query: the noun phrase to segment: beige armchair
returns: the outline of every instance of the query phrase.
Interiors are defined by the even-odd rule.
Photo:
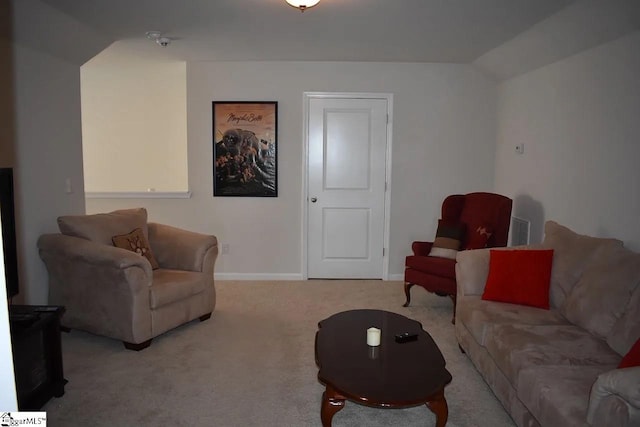
[[[214,309],[216,300],[213,272],[218,250],[216,237],[192,232],[156,223],[147,223],[147,210],[142,208],[116,211],[104,214],[59,217],[58,222],[61,234],[43,234],[38,241],[39,253],[49,273],[49,304],[67,307],[61,324],[66,328],[83,330],[123,341],[127,349],[140,350],[149,346],[153,337],[194,319],[207,320]],[[130,234],[137,229],[148,241],[148,247],[160,268],[153,269],[149,259],[141,255],[142,248],[132,246],[129,250],[114,246],[113,237]]]

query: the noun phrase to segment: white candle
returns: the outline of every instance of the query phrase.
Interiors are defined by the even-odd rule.
[[[367,329],[367,344],[370,346],[379,346],[380,344],[381,330],[374,327],[370,327],[372,328]]]

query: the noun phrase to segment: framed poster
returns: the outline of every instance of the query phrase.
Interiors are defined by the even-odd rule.
[[[277,197],[277,102],[247,101],[232,102],[228,101],[221,102],[215,101],[212,104],[213,132],[213,166],[214,196]]]

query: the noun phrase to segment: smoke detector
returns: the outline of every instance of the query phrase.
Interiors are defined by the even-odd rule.
[[[171,43],[171,39],[167,37],[162,36],[162,33],[159,31],[150,31],[146,32],[146,37],[151,40],[153,40],[159,45],[162,47],[166,47]]]

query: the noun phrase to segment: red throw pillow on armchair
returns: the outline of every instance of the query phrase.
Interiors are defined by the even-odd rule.
[[[549,291],[553,253],[553,249],[543,250],[490,250],[489,273],[482,299],[549,309]]]
[[[488,241],[492,234],[492,231],[488,226],[479,225],[474,227],[470,227],[467,232],[465,248],[463,249],[468,250],[479,249],[486,248]]]
[[[619,368],[624,368],[640,366],[640,337],[632,347],[629,351],[623,358],[618,367]]]

